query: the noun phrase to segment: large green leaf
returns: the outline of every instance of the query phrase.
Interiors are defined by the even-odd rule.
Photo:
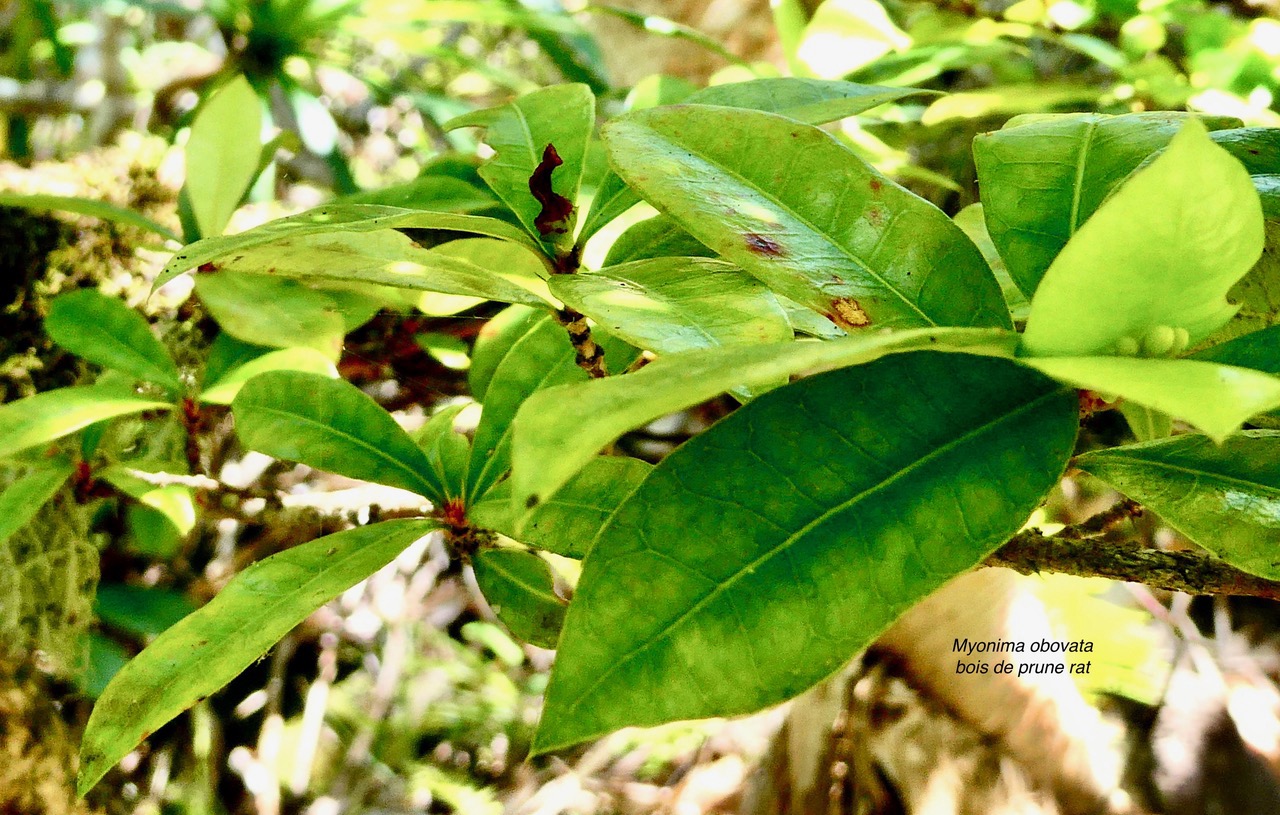
[[[544,208],[531,191],[531,179],[544,159],[544,152],[550,144],[564,163],[550,175],[550,188],[571,203],[576,202],[595,116],[595,97],[586,85],[574,83],[548,87],[522,96],[503,106],[473,112],[454,119],[446,124],[447,129],[476,126],[485,128],[485,142],[494,150],[494,156],[480,170],[480,174],[534,236],[551,240],[551,235],[543,236],[535,222]],[[574,211],[565,228],[571,240],[576,216]]]
[[[600,529],[622,501],[634,491],[653,467],[635,457],[601,456],[592,459],[551,498],[530,510],[513,506],[509,479],[498,484],[469,513],[469,518],[477,524],[543,550],[571,558],[581,558],[586,555]]]
[[[370,397],[346,381],[292,371],[272,371],[248,380],[232,402],[237,434],[246,448],[354,478],[406,489],[440,503],[445,491],[422,451],[392,417]]]
[[[309,348],[287,348],[257,356],[229,371],[207,387],[199,395],[200,401],[210,404],[230,404],[248,379],[266,372],[282,370],[305,372],[333,378],[339,376],[336,367],[325,355]]]
[[[130,389],[104,385],[93,385],[56,389],[0,405],[0,458],[62,437],[95,423],[120,416],[174,408],[171,403],[134,394]]]
[[[544,311],[517,305],[505,309],[484,324],[478,333],[471,357],[471,365],[468,371],[468,383],[471,394],[477,401],[484,402],[489,384],[497,367],[509,353],[512,345],[528,332],[533,324],[547,316]]]
[[[1251,430],[1217,443],[1203,436],[1187,435],[1149,443],[1097,451],[1077,458],[1076,465],[1159,514],[1164,520],[1187,537],[1240,569],[1274,580],[1280,578],[1280,431]]]
[[[614,120],[604,131],[611,158],[619,174],[648,200],[675,219],[697,239],[783,295],[823,313],[845,328],[947,325],[1008,327],[1011,323],[999,287],[977,248],[942,212],[877,172],[825,131],[773,114],[696,105],[646,110]]]
[[[1055,257],[1105,199],[1147,156],[1166,145],[1190,115],[1182,113],[1157,112],[1116,116],[1097,114],[1072,114],[1040,118],[1032,122],[977,136],[972,144],[988,229],[1016,284],[1030,297]]]
[[[71,212],[139,228],[156,234],[168,240],[180,242],[181,238],[171,230],[131,210],[115,206],[106,202],[79,197],[0,192],[0,206],[20,207],[35,210],[49,210]]]
[[[604,266],[614,266],[633,261],[659,257],[714,257],[715,253],[697,240],[670,217],[661,214],[639,222],[625,230],[611,245],[604,261]]]
[[[775,342],[792,338],[792,328],[773,294],[758,281],[727,262],[703,258],[655,258],[573,275],[557,275],[548,281],[553,295],[587,316],[614,335],[639,348],[664,354],[728,344]]]
[[[472,564],[477,584],[497,616],[517,638],[544,648],[554,648],[564,618],[566,603],[554,593],[554,578],[547,562],[532,552],[515,549],[494,549],[482,552],[474,558]]]
[[[895,356],[861,368],[832,372],[771,392],[740,409],[666,458],[610,518],[587,557],[565,623],[534,752],[554,750],[628,726],[749,712],[789,698],[834,672],[905,610],[1012,536],[1057,482],[1073,450],[1077,427],[1076,394],[1007,360],[929,353]]]
[[[374,232],[352,233],[339,232],[286,238],[270,244],[239,251],[221,264],[220,272],[247,272],[310,281],[358,282],[534,305],[546,305],[546,301],[522,285],[520,276],[504,274],[505,269],[482,266],[450,253],[421,248],[405,234],[391,229]],[[489,241],[524,255],[529,253],[499,241]],[[541,268],[531,257],[529,261]]]
[[[0,546],[4,545],[9,538],[34,518],[42,506],[54,496],[71,475],[76,467],[66,458],[56,458],[39,464],[7,486],[0,494]]]
[[[202,302],[223,330],[243,342],[272,347],[307,347],[335,361],[339,356],[345,331],[345,321],[334,299],[298,281],[264,275],[233,271],[200,274],[196,276],[195,289]]]
[[[1161,156],[1119,188],[1076,233],[1049,267],[1033,298],[1022,343],[1026,353],[1033,356],[1088,356],[1120,353],[1125,343],[1137,344],[1152,328],[1184,329],[1192,346],[1225,324],[1237,310],[1226,301],[1227,291],[1254,266],[1262,251],[1265,231],[1258,196],[1242,165],[1210,140],[1197,120],[1189,119]]]
[[[842,81],[799,77],[776,77],[716,85],[697,91],[685,99],[685,103],[749,109],[778,114],[811,125],[825,124],[862,113],[878,106],[916,95],[941,95],[936,90],[868,85]]]
[[[107,296],[94,289],[83,289],[58,296],[50,303],[48,315],[45,320],[45,330],[56,343],[75,354],[97,364],[129,374],[138,379],[163,385],[171,391],[177,391],[181,386],[178,368],[163,345],[155,336],[145,318],[116,298]]]
[[[174,255],[157,278],[154,287],[158,287],[188,270],[210,264],[236,252],[290,238],[338,232],[369,232],[386,229],[432,229],[484,235],[517,243],[536,253],[541,252],[525,233],[517,227],[495,218],[444,212],[434,212],[371,204],[353,204],[324,206],[292,216],[275,220],[235,235],[207,238],[189,245]]]
[[[194,703],[219,690],[321,605],[389,563],[409,544],[431,531],[436,524],[423,520],[398,520],[362,527],[324,537],[279,553],[251,566],[228,583],[209,604],[169,628],[116,675],[93,709],[82,742],[78,792],[83,796],[117,762],[145,738]]]
[[[533,395],[521,407],[514,422],[512,494],[516,507],[531,507],[549,498],[603,448],[626,431],[739,387],[764,388],[790,377],[870,362],[884,355],[927,348],[1011,357],[1018,338],[1014,333],[989,329],[919,329],[830,341],[720,347],[661,357],[634,373],[549,389]]]
[[[258,170],[262,123],[262,103],[244,76],[237,76],[220,88],[198,109],[185,147],[186,165],[186,189],[194,216],[201,235],[208,237],[220,234],[247,191]]]
[[[1103,356],[1093,357],[1021,358],[1021,362],[1069,384],[1107,394],[1118,395],[1132,402],[1187,420],[1216,440],[1224,439],[1251,416],[1280,406],[1280,379],[1254,370],[1189,359],[1148,359]]]

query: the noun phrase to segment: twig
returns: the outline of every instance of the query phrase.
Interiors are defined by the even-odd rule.
[[[554,313],[558,323],[565,328],[576,351],[575,362],[593,378],[603,378],[609,374],[604,359],[604,351],[593,339],[586,317],[582,313],[565,306]]]

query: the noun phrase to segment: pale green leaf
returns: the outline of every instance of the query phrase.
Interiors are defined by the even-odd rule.
[[[435,528],[435,523],[423,520],[395,520],[333,534],[289,549],[251,566],[226,585],[210,603],[169,628],[116,675],[95,705],[82,739],[78,791],[81,796],[142,740],[192,705],[223,687],[320,606],[390,562],[406,547]]]
[[[97,422],[121,416],[153,410],[167,410],[175,407],[171,403],[137,395],[126,389],[106,386],[76,386],[48,391],[0,405],[0,457],[6,457],[27,448],[53,441]]]
[[[338,376],[337,369],[328,357],[310,348],[288,348],[264,354],[232,369],[200,393],[199,400],[209,404],[230,404],[246,381],[266,371],[287,370],[314,374],[334,378]]]
[[[997,329],[921,329],[822,342],[795,342],[754,346],[728,346],[661,357],[634,373],[549,389],[534,395],[522,404],[514,422],[512,494],[517,506],[532,506],[550,497],[598,452],[627,431],[665,415],[689,408],[738,387],[759,388],[793,377],[872,361],[886,355],[924,348],[1011,357],[1018,335]]]
[[[262,124],[262,103],[247,80],[241,74],[219,88],[198,109],[185,147],[186,167],[186,189],[200,234],[206,237],[219,235],[244,196],[258,170]]]
[[[176,364],[163,345],[155,336],[145,318],[116,298],[105,295],[95,289],[83,289],[60,295],[51,301],[44,325],[46,331],[55,342],[67,350],[94,363],[126,373],[140,380],[161,384],[173,393],[181,387],[179,372]]]
[[[1050,266],[1034,295],[1023,339],[1024,352],[1034,356],[1082,356],[1116,354],[1125,341],[1140,341],[1152,327],[1185,328],[1192,346],[1225,324],[1237,310],[1226,301],[1226,293],[1255,264],[1263,249],[1264,231],[1259,199],[1244,168],[1223,149],[1213,144],[1200,123],[1190,118],[1162,155],[1120,187],[1075,234]]]
[[[308,287],[297,281],[266,275],[229,271],[196,275],[195,289],[205,306],[224,331],[245,342],[272,347],[306,347],[314,350],[332,361],[338,358],[345,333],[345,322],[336,302],[325,293]]]
[[[154,233],[165,239],[180,242],[181,238],[171,230],[131,210],[115,206],[106,202],[78,197],[50,195],[0,192],[0,206],[18,207],[35,210],[48,210],[70,212],[139,228]]]
[[[481,552],[471,561],[476,581],[486,599],[499,619],[516,637],[539,647],[554,648],[559,634],[567,604],[554,593],[554,576],[547,562],[533,553],[516,549],[493,549]]]

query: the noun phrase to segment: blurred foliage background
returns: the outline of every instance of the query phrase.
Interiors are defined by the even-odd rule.
[[[441,126],[457,115],[551,83],[584,82],[596,91],[606,114],[678,100],[703,84],[791,74],[935,90],[832,125],[831,131],[870,161],[953,214],[977,200],[969,142],[1015,115],[1060,111],[1194,110],[1280,126],[1280,2],[1184,0],[773,0],[618,0],[613,4],[552,0],[0,0],[0,390],[5,401],[94,377],[92,369],[51,344],[40,328],[51,296],[78,287],[97,287],[145,311],[176,357],[216,366],[300,342],[191,305],[189,279],[147,299],[151,280],[175,243],[117,215],[134,211],[176,236],[193,237],[181,153],[202,100],[237,75],[247,78],[262,107],[262,173],[231,230],[339,197],[490,212],[497,204],[478,177],[475,135]],[[76,738],[92,699],[119,665],[165,627],[213,595],[243,564],[336,527],[332,502],[370,503],[358,486],[234,450],[223,412],[209,428],[221,481],[248,490],[279,490],[297,500],[248,513],[183,486],[123,485],[112,499],[66,491],[0,550],[0,653],[0,811],[174,813],[501,812],[728,812],[779,718],[775,711],[740,727],[708,722],[619,735],[567,757],[523,762],[551,654],[513,640],[437,544],[420,546],[331,604],[224,691],[153,736],[84,803],[69,797]],[[339,371],[414,422],[461,398],[475,336],[496,308],[467,298],[344,299]],[[1153,702],[1146,661],[1196,625],[1186,608],[1179,618],[1129,611],[1113,628],[1126,656],[1106,690]],[[160,463],[183,457],[177,432],[141,419],[114,428],[106,447]],[[629,450],[653,459],[715,418],[715,406],[628,436]],[[1085,601],[1099,590],[1057,583],[1044,595],[1080,627],[1117,618]],[[1047,521],[1069,521],[1100,500],[1095,484],[1070,482]],[[1261,631],[1249,647],[1268,640],[1274,623],[1261,616],[1241,618]]]

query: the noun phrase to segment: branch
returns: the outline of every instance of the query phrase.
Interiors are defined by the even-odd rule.
[[[1024,574],[1051,572],[1087,577],[1101,577],[1144,584],[1148,587],[1197,595],[1244,596],[1280,600],[1280,583],[1246,573],[1211,555],[1190,551],[1165,551],[1095,538],[1074,539],[1060,535],[1047,537],[1036,531],[1021,532],[985,560],[983,565],[1009,568]]]

